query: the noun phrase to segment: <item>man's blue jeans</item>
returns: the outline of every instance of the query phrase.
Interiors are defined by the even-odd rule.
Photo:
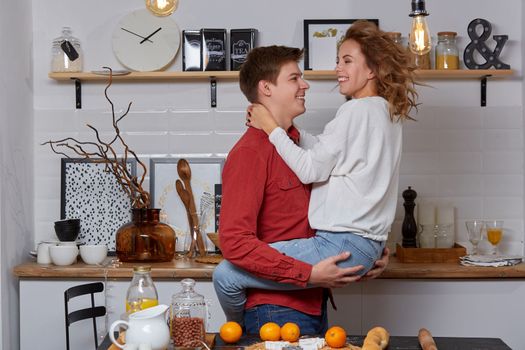
[[[373,267],[374,263],[382,254],[384,243],[371,240],[350,232],[337,233],[322,231],[318,231],[315,237],[304,239],[298,239],[287,241],[275,242],[270,245],[284,254],[313,265],[324,259],[347,251],[351,252],[351,256],[346,260],[338,263],[339,267],[348,267],[361,265],[365,266],[358,274],[363,275]],[[278,282],[257,277],[236,266],[225,260],[216,267],[213,276],[214,287],[220,303],[228,321],[235,321],[243,325],[244,307],[246,300],[246,288],[256,288],[274,290],[288,290],[301,289],[301,287],[291,284]]]
[[[260,305],[246,310],[244,316],[246,332],[249,334],[258,334],[261,326],[268,322],[275,322],[281,326],[287,322],[291,322],[295,323],[300,327],[301,335],[324,335],[328,329],[328,325],[326,303],[326,298],[325,298],[321,312],[323,313],[318,316],[306,314],[290,308],[276,305]]]

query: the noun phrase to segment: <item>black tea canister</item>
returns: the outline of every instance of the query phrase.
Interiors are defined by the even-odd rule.
[[[202,34],[201,30],[183,30],[183,43],[182,47],[183,61],[183,71],[202,71]]]
[[[230,70],[234,71],[239,70],[242,64],[245,60],[250,50],[257,46],[257,29],[230,29]]]
[[[202,34],[203,70],[208,71],[222,71],[226,70],[226,29],[202,29]]]

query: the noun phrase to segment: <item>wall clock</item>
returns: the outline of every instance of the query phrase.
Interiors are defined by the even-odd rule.
[[[112,43],[113,51],[119,62],[129,69],[137,71],[153,71],[165,69],[174,59],[179,49],[180,43],[180,31],[175,21],[168,17],[161,17],[155,16],[146,9],[134,11],[123,17],[113,32]]]

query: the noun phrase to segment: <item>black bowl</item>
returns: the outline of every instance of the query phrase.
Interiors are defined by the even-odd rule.
[[[64,219],[66,220],[55,221],[55,226],[62,227],[80,227],[80,219]]]
[[[55,222],[54,228],[57,236],[60,241],[67,242],[75,241],[80,233],[80,219],[70,219],[66,220],[63,220]]]

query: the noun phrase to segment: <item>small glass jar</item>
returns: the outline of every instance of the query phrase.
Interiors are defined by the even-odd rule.
[[[401,46],[402,46],[402,40],[401,33],[399,32],[386,32],[387,36],[392,39],[395,43]]]
[[[410,45],[409,44],[406,50],[408,51],[411,65],[415,66],[418,69],[424,69],[426,70],[431,69],[431,59],[430,52],[420,55],[411,51],[410,49]]]
[[[146,309],[158,305],[158,293],[151,277],[151,266],[135,266],[132,280],[126,294],[126,312],[128,315],[134,312]]]
[[[459,69],[459,51],[456,42],[456,32],[438,32],[438,42],[435,49],[435,69]]]
[[[80,43],[78,39],[72,36],[72,31],[70,27],[63,27],[61,36],[53,40],[52,49],[52,55],[51,72],[81,72],[83,68],[83,60]]]
[[[182,288],[181,292],[173,295],[170,313],[170,331],[172,340],[175,347],[201,347],[205,339],[207,314],[208,310],[206,302],[203,296],[194,291],[195,283],[194,279],[183,279],[181,282]]]

